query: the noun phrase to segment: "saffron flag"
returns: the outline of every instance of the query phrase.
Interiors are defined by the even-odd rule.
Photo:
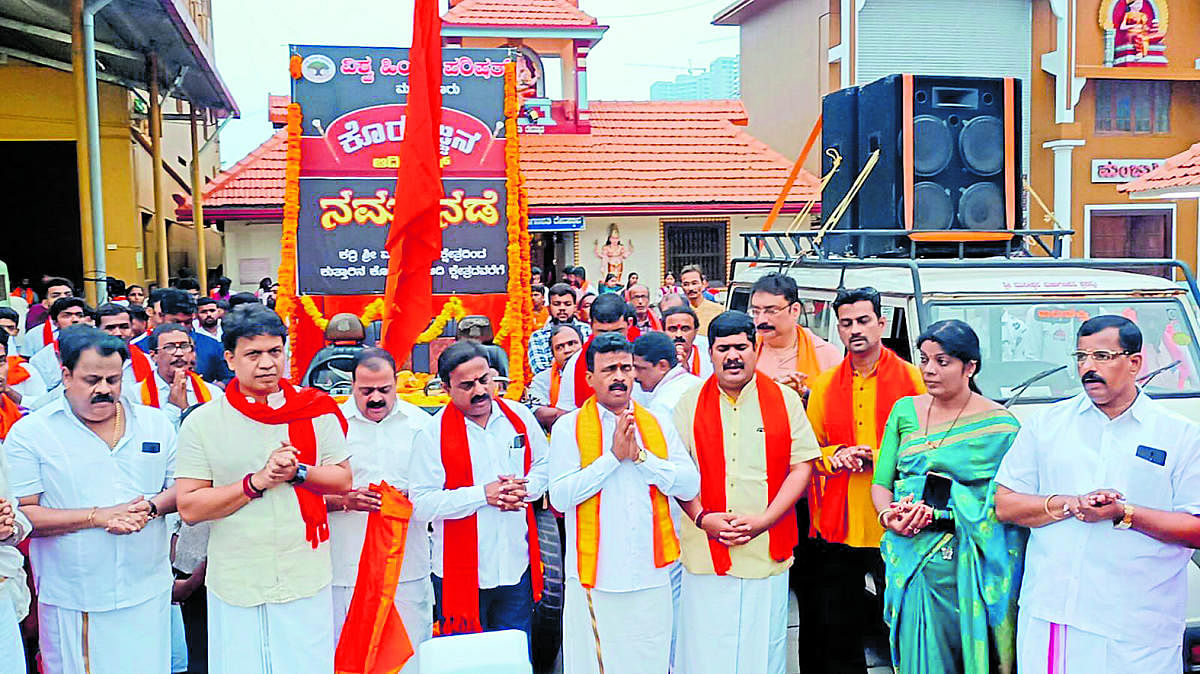
[[[433,314],[431,265],[441,256],[442,236],[440,217],[442,188],[439,140],[442,107],[441,86],[442,59],[438,0],[416,0],[414,8],[414,30],[410,58],[409,91],[406,104],[405,133],[399,149],[399,165],[393,221],[389,229],[386,243],[389,259],[384,299],[385,303],[382,344],[400,363],[407,361],[417,337],[427,326]]]
[[[394,604],[413,507],[408,497],[385,482],[370,486],[371,490],[381,495],[381,509],[370,513],[355,586],[345,623],[336,649],[335,674],[394,674],[415,654],[410,639]]]

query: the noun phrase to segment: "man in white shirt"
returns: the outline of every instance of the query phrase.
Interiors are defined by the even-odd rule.
[[[388,351],[370,347],[357,353],[353,373],[353,397],[341,406],[349,426],[347,437],[354,488],[344,494],[326,496],[329,513],[331,552],[333,559],[333,601],[335,633],[339,636],[349,608],[357,578],[360,555],[366,535],[368,514],[381,509],[380,495],[369,488],[383,481],[400,490],[409,489],[408,472],[415,432],[429,421],[430,415],[419,407],[397,399],[395,361]],[[432,635],[433,596],[428,522],[413,520],[409,526],[394,602],[414,649]],[[416,670],[413,657],[402,671]]]
[[[701,379],[707,379],[714,371],[707,339],[699,334],[699,318],[691,307],[685,304],[681,306],[673,306],[663,312],[663,321],[664,331],[674,342],[679,362],[686,371]]]
[[[224,312],[217,300],[210,297],[202,297],[197,299],[196,317],[192,323],[195,330],[220,342],[222,335],[221,319]]]
[[[1200,426],[1174,415],[1139,390],[1136,379],[1142,365],[1140,329],[1125,317],[1107,315],[1093,318],[1080,325],[1075,356],[1084,393],[1046,408],[1023,425],[997,473],[996,511],[999,519],[1031,528],[1019,601],[1017,658],[1019,672],[1088,672],[1092,674],[1163,674],[1179,672],[1188,588],[1186,570],[1193,548],[1200,547]]]
[[[603,334],[594,338],[586,354],[589,381],[596,394],[560,421],[552,440],[550,464],[550,498],[555,508],[565,513],[567,538],[564,567],[566,575],[563,638],[563,661],[565,674],[591,674],[603,671],[654,674],[669,670],[673,616],[669,567],[678,559],[679,545],[668,499],[691,500],[699,491],[699,475],[669,416],[631,403],[634,384],[632,347],[622,334]]]
[[[30,607],[30,595],[24,571],[24,557],[16,546],[32,532],[32,525],[18,507],[18,502],[11,488],[10,471],[3,451],[0,451],[0,674],[26,674],[24,646],[18,624],[28,615]],[[5,431],[0,421],[0,436]]]
[[[64,394],[15,425],[3,443],[11,471],[12,490],[34,527],[31,560],[37,571],[40,648],[46,672],[113,674],[170,671],[169,607],[173,580],[168,556],[169,536],[162,516],[175,510],[175,487],[171,485],[175,459],[175,429],[160,411],[130,403],[121,396],[122,364],[128,348],[124,342],[91,326],[64,328],[59,338],[63,369]]]
[[[492,397],[492,373],[485,350],[476,342],[467,339],[450,346],[438,359],[438,373],[452,400],[416,435],[410,467],[410,496],[414,504],[413,519],[433,522],[433,578],[442,634],[517,629],[530,633],[533,605],[541,590],[541,567],[536,524],[529,504],[546,493],[548,444],[533,414],[525,407]]]
[[[0,376],[0,413],[1,417],[6,406],[11,405],[14,409],[18,406],[30,408],[37,398],[46,393],[46,388],[39,372],[16,354],[11,336],[6,332],[0,331],[0,366],[4,371],[4,376]],[[0,433],[0,441],[4,434]]]
[[[212,520],[207,559],[208,665],[210,674],[327,674],[334,669],[334,633],[331,585],[332,573],[325,494],[343,493],[352,487],[343,415],[331,397],[313,389],[296,389],[284,379],[286,326],[276,314],[260,304],[243,305],[226,317],[223,336],[226,362],[236,374],[222,397],[193,411],[180,428],[178,479],[182,519],[189,524]]]
[[[528,395],[536,417],[545,429],[550,429],[558,418],[567,413],[567,410],[561,409],[558,405],[563,393],[562,380],[562,370],[568,360],[582,349],[583,340],[581,334],[573,324],[568,323],[553,326],[550,339],[550,345],[554,360],[553,365],[535,375],[528,389]]]
[[[177,428],[183,411],[194,405],[206,403],[223,395],[222,389],[204,380],[194,371],[195,355],[193,337],[184,325],[174,323],[164,323],[155,328],[148,341],[154,368],[152,375],[138,385],[139,400],[144,404],[161,409],[169,415]]]
[[[699,377],[688,372],[679,361],[673,340],[663,332],[651,332],[641,336],[633,343],[633,360],[638,386],[634,393],[634,400],[656,411],[671,415],[676,404],[685,392],[702,381]]]
[[[561,409],[570,411],[576,409],[589,397],[594,393],[586,381],[585,360],[584,354],[592,338],[601,334],[610,333],[625,335],[632,323],[627,317],[631,312],[628,304],[616,293],[607,293],[596,298],[590,309],[590,324],[592,335],[579,351],[565,363],[562,372],[562,392],[557,406]]]
[[[63,379],[58,351],[58,336],[61,329],[80,324],[84,322],[87,306],[82,298],[66,297],[57,300],[51,305],[48,319],[53,328],[53,335],[51,341],[38,349],[30,358],[29,365],[37,370],[45,384],[47,391],[55,391],[62,383]]]

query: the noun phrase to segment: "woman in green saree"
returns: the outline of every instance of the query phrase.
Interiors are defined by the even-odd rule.
[[[1023,530],[997,522],[994,509],[994,476],[1020,425],[1008,411],[980,394],[972,379],[980,367],[980,346],[974,330],[959,320],[936,322],[918,338],[921,370],[929,393],[899,400],[890,414],[876,462],[871,494],[885,532],[880,548],[887,570],[884,617],[890,628],[892,659],[898,674],[921,674],[1013,672],[1015,664],[1016,611],[1025,539]]]

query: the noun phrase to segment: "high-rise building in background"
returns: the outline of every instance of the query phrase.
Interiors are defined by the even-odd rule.
[[[678,75],[673,82],[662,81],[651,84],[650,95],[651,100],[699,100],[736,99],[740,97],[740,68],[739,57],[721,57],[711,62],[707,70]]]

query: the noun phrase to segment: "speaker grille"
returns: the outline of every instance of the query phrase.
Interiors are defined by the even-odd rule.
[[[953,135],[943,119],[930,115],[919,115],[914,118],[914,170],[917,175],[930,176],[940,173],[948,166],[953,157]],[[899,147],[904,143],[901,139]]]
[[[914,184],[914,230],[943,230],[950,229],[953,223],[954,215],[954,206],[949,192],[942,186],[934,182],[926,181]],[[904,205],[902,197],[899,203],[899,221],[903,222]]]
[[[1005,219],[1006,215],[1004,194],[1001,189],[992,182],[980,182],[972,185],[964,190],[959,201],[958,217],[961,226],[973,230],[1000,230],[1006,227]]]
[[[959,139],[961,155],[968,169],[981,176],[989,176],[1000,172],[1004,164],[1004,127],[1001,119],[994,116],[978,116],[964,123]]]

